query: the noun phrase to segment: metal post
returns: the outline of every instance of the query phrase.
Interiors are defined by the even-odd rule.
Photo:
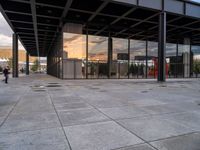
[[[108,42],[108,78],[112,77],[111,76],[112,60],[112,56],[113,46],[113,42],[111,37],[109,35]]]
[[[192,48],[192,44],[190,42],[190,79],[192,77],[193,71],[193,57]]]
[[[146,80],[148,77],[147,72],[148,74],[148,40],[146,40],[146,58],[145,56],[146,62],[145,75]]]
[[[26,75],[29,75],[29,55],[26,51]]]
[[[161,82],[165,82],[166,78],[165,73],[165,64],[166,60],[165,60],[166,44],[166,12],[161,12],[159,18],[159,39],[158,54],[158,78],[157,80]]]
[[[178,64],[178,52],[179,46],[179,42],[177,40],[176,49],[176,59],[175,63],[176,61],[175,68],[175,77],[178,78],[178,67],[179,69]]]
[[[128,80],[130,77],[130,39],[128,39]]]
[[[89,48],[88,43],[88,29],[87,27],[86,36],[86,79],[88,79],[88,46]]]
[[[12,64],[13,71],[12,72],[13,78],[17,78],[18,76],[18,36],[15,32],[13,35],[13,47],[12,51],[13,55],[12,53],[13,57]]]

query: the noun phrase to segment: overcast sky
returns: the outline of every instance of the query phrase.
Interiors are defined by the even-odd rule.
[[[12,47],[12,36],[13,32],[12,30],[5,19],[4,18],[0,12],[0,47]],[[20,50],[24,49],[23,47],[19,42],[19,48]]]
[[[200,0],[193,0],[191,1],[200,2]]]

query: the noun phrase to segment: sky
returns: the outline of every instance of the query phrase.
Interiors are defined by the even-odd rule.
[[[200,0],[193,0],[191,1],[198,2],[200,3]]]
[[[10,47],[11,49],[12,45],[12,36],[13,32],[12,30],[5,19],[4,18],[0,12],[0,48],[3,47]],[[21,43],[19,43],[19,50],[24,50],[23,45],[22,47]]]

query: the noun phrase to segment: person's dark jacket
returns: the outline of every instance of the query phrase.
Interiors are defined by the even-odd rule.
[[[7,76],[9,73],[8,69],[4,69],[3,72],[4,76]]]

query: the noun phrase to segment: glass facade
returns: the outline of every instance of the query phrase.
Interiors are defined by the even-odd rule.
[[[88,78],[107,78],[108,76],[108,67],[107,63],[108,59],[108,38],[106,37],[102,37],[98,36],[88,35],[88,70]]]
[[[129,73],[129,77],[132,78],[145,78],[146,62],[146,41],[132,40],[130,40],[130,56]]]
[[[147,77],[150,78],[155,78],[157,77],[158,65],[157,60],[158,62],[158,43],[156,42],[152,42],[148,41],[147,46],[148,44],[147,51],[147,66],[148,64],[147,73]]]
[[[127,39],[113,38],[113,44],[112,61],[111,74],[111,78],[128,78],[128,41]]]
[[[200,46],[192,46],[191,49],[191,58],[190,56],[191,60],[190,58],[191,66],[191,77],[200,77]]]
[[[68,33],[64,33],[63,40],[63,63],[65,67],[63,67],[63,74],[64,74],[63,78],[86,78],[86,36],[81,34]]]
[[[112,53],[108,52],[109,42],[108,44],[109,38],[107,37],[81,34],[69,33],[65,32],[63,35],[63,52],[62,61],[63,65],[62,70],[64,79],[72,78],[77,79],[86,78],[90,79],[107,78],[149,78],[156,79],[158,74],[158,42],[148,41],[121,39],[123,38],[112,38]],[[166,43],[166,78],[200,77],[200,46],[191,46],[187,44],[182,44]],[[60,61],[56,59],[55,62]]]

